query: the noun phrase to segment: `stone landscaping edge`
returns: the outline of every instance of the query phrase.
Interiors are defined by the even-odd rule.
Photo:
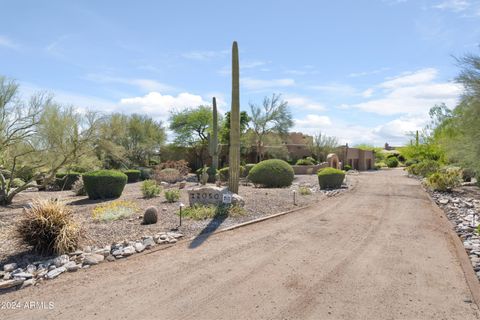
[[[448,237],[454,249],[465,277],[468,286],[473,298],[476,305],[480,308],[480,285],[479,280],[474,270],[471,262],[468,256],[462,241],[455,231],[453,222],[449,220],[444,210],[438,206],[436,202],[428,191],[424,189],[423,191],[426,193],[429,200],[432,204],[435,210],[439,215],[441,223],[445,226],[448,231]]]
[[[5,281],[0,281],[0,292],[4,289],[20,289],[37,284],[37,280],[49,279],[53,279],[62,273],[69,271],[71,272],[86,268],[104,261],[113,261],[125,257],[140,256],[144,254],[149,254],[170,248],[177,244],[187,243],[198,237],[202,238],[211,236],[268,220],[315,206],[317,203],[316,203],[282,212],[248,221],[228,227],[208,233],[191,237],[187,239],[177,240],[184,236],[180,233],[168,232],[161,233],[167,235],[167,239],[173,238],[172,242],[165,240],[160,240],[162,246],[156,246],[158,239],[153,240],[153,236],[144,236],[142,241],[149,241],[153,244],[147,245],[131,241],[123,245],[119,243],[114,246],[107,246],[108,252],[103,252],[107,249],[99,249],[91,253],[86,253],[81,250],[54,258],[52,261],[65,258],[62,264],[59,264],[57,268],[49,269],[48,266],[43,275],[37,277],[37,275],[26,278],[18,278],[20,275],[28,273],[27,268],[18,271],[14,270],[4,270],[2,276],[6,273],[12,272],[13,279]],[[117,257],[115,251],[118,250],[115,246],[120,246],[120,250],[133,248],[132,252],[124,255],[120,253]],[[326,197],[340,197],[346,192],[340,192],[337,190],[332,190]],[[90,256],[98,256],[102,258],[92,263],[89,263]],[[347,190],[350,191],[355,188],[356,183],[351,183]],[[75,260],[80,254],[82,257],[81,262]],[[75,265],[75,270],[70,270],[70,264]],[[12,264],[12,268],[17,268],[16,264]],[[138,249],[136,245],[140,245],[142,248]],[[178,234],[178,236],[173,237],[174,234]],[[113,256],[112,260],[108,259]],[[5,269],[7,265],[3,265]]]

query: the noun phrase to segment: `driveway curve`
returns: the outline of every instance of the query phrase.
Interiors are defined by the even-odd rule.
[[[90,270],[65,275],[35,287],[0,295],[0,302],[8,301],[53,303],[52,309],[39,307],[0,310],[0,319],[284,319],[479,319],[479,312],[461,267],[462,256],[457,254],[454,238],[444,215],[430,200],[417,181],[406,177],[402,170],[384,170],[347,177],[356,180],[356,188],[341,196],[327,199],[310,208],[209,237],[201,246],[191,250],[187,241],[167,250],[141,255],[113,263],[104,263]]]

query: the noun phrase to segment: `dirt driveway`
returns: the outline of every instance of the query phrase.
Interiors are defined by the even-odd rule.
[[[416,180],[406,178],[401,170],[365,173],[351,178],[359,180],[356,188],[340,197],[324,200],[315,207],[211,237],[193,249],[188,242],[166,250],[138,256],[114,263],[100,265],[91,270],[66,275],[38,286],[0,296],[0,303],[14,300],[22,303],[31,301],[45,302],[47,311],[38,306],[30,309],[0,310],[0,319],[292,319],[479,319],[479,313],[461,267],[448,226],[440,211],[434,207]],[[53,302],[52,309],[48,310],[48,302]]]

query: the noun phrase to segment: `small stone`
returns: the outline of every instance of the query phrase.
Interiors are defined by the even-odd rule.
[[[46,274],[46,278],[49,279],[53,279],[60,275],[61,273],[66,272],[66,268],[64,267],[58,267],[60,268],[56,268],[50,271]]]
[[[104,260],[104,255],[96,254],[91,254],[86,256],[83,262],[84,265],[96,265]]]
[[[118,256],[123,254],[123,249],[116,249],[118,250],[114,250],[112,253],[113,256]]]
[[[57,268],[62,266],[70,261],[70,259],[68,255],[61,255],[53,259],[53,262],[54,264]]]
[[[68,272],[74,272],[80,269],[80,265],[76,264],[74,261],[70,261],[70,262],[64,265],[64,266]]]
[[[155,242],[152,237],[150,237],[143,240],[143,245],[144,245],[146,249],[150,249],[151,247],[155,246]]]
[[[89,246],[87,246],[83,248],[83,251],[86,253],[91,253],[92,252],[92,248]]]
[[[54,265],[50,265],[48,268],[49,271],[56,269],[56,266]]]
[[[136,252],[138,252],[139,253],[144,251],[145,250],[145,246],[141,243],[137,242],[136,244],[135,242],[135,248]]]
[[[164,211],[164,212],[168,210],[165,206],[164,208],[163,206],[162,211]]]
[[[26,272],[18,272],[20,273],[15,273],[14,276],[16,278],[23,278],[28,279],[33,278],[33,274]]]
[[[438,201],[441,205],[442,204],[445,205],[449,203],[449,199],[445,198],[443,198]]]
[[[22,285],[21,287],[22,289],[30,286],[35,285],[36,281],[36,280],[32,278],[32,279],[25,280]]]
[[[33,274],[37,269],[35,265],[31,264],[29,264],[26,269],[27,271],[28,272]]]
[[[5,289],[20,285],[26,280],[24,279],[18,278],[20,279],[16,279],[4,281],[0,281],[0,289]]]
[[[169,237],[165,234],[161,234],[163,235],[160,235],[160,239],[163,240],[167,240],[168,238]]]
[[[177,242],[177,239],[173,238],[169,240],[169,241],[167,242],[172,244]]]
[[[123,256],[129,256],[135,253],[135,248],[132,246],[128,246],[123,249]]]
[[[4,271],[0,271],[0,279],[4,277],[5,273]]]
[[[5,264],[3,268],[4,271],[6,272],[10,272],[16,269],[17,268],[17,264],[15,263],[11,263],[9,264]]]
[[[77,250],[79,249],[75,250],[75,251],[68,254],[70,256],[76,256],[81,254],[84,252],[81,250]]]
[[[106,259],[108,262],[112,262],[116,260],[115,256],[111,255],[110,255],[106,257]]]

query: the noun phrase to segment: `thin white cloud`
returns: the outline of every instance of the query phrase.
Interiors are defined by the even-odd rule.
[[[393,78],[382,83],[380,86],[386,88],[395,88],[399,87],[415,85],[429,82],[437,77],[438,71],[434,68],[427,68],[412,72],[406,72],[399,76]]]
[[[218,51],[193,51],[181,54],[182,57],[187,59],[194,60],[202,61],[209,60],[221,57],[223,57],[229,54],[229,50],[222,50]]]
[[[175,87],[151,79],[131,78],[119,77],[106,75],[102,74],[93,73],[87,74],[86,79],[94,82],[101,83],[113,83],[124,84],[134,86],[139,88],[144,91],[155,91],[168,92],[177,90]]]
[[[258,90],[273,89],[281,87],[291,87],[295,85],[294,79],[289,78],[277,79],[273,79],[267,80],[250,78],[241,78],[241,83],[246,89],[251,90]]]
[[[327,116],[322,116],[314,114],[309,114],[304,117],[305,118],[298,119],[294,119],[294,131],[309,132],[311,132],[313,128],[314,129],[320,132],[322,128],[331,126],[333,124],[332,123],[331,119]]]
[[[298,111],[308,110],[313,111],[324,111],[327,109],[324,105],[309,98],[295,95],[286,95],[285,98],[291,108]]]
[[[158,120],[166,121],[173,110],[181,110],[190,107],[196,107],[200,105],[209,105],[212,103],[204,100],[200,95],[197,95],[186,92],[181,93],[176,96],[168,95],[164,95],[158,92],[151,92],[143,96],[120,99],[119,110],[128,113],[137,113],[146,114]]]
[[[384,82],[377,86],[383,90],[381,97],[361,103],[350,105],[363,111],[370,112],[382,115],[393,115],[397,114],[412,115],[423,115],[427,114],[428,110],[436,104],[444,103],[448,106],[453,107],[457,102],[459,97],[462,92],[462,87],[458,84],[450,82],[436,82],[434,81],[438,73],[436,69],[428,68],[411,73],[407,73]]]
[[[351,86],[346,84],[332,83],[330,84],[318,85],[310,86],[309,89],[311,89],[329,94],[337,95],[350,96],[358,95],[359,94],[358,90]]]
[[[369,71],[357,72],[351,73],[347,76],[350,77],[354,78],[357,77],[361,77],[371,75],[379,74],[387,71],[391,69],[387,67],[385,67],[383,68],[377,69]]]
[[[370,98],[374,93],[374,89],[373,88],[369,88],[362,92],[362,96],[366,98]]]
[[[455,12],[460,12],[465,10],[469,8],[471,4],[470,1],[464,0],[446,0],[433,6],[434,8],[444,10],[451,10]]]
[[[19,46],[8,37],[3,35],[0,35],[0,47],[4,47],[10,49],[18,49]]]

